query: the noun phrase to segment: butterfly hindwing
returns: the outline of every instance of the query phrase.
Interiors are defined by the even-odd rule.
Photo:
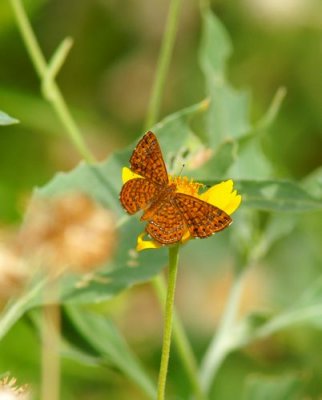
[[[179,242],[184,234],[186,229],[186,225],[184,220],[180,212],[176,206],[169,201],[167,201],[156,211],[150,220],[146,227],[146,231],[150,234],[150,236],[158,242],[162,244],[171,244]]]
[[[136,173],[146,178],[151,180],[156,183],[163,185],[168,184],[168,175],[159,144],[158,143],[157,139],[153,133],[149,131],[143,137],[138,144],[134,150],[130,160],[131,170]]]
[[[158,190],[157,186],[152,182],[146,179],[142,178],[137,178],[127,181],[123,186],[120,195],[120,199],[121,203],[124,208],[129,214],[133,214],[140,210],[147,208],[152,201],[156,194]]]
[[[180,193],[176,193],[173,200],[182,216],[191,235],[198,238],[205,238],[212,235],[214,233],[222,230],[231,224],[232,220],[229,215],[222,210],[210,204],[192,196]]]

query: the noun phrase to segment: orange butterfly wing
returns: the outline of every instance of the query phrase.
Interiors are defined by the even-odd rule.
[[[138,144],[134,150],[132,155],[130,159],[131,170],[136,173],[158,184],[164,185],[168,183],[168,176],[166,168],[160,147],[156,137],[153,133],[149,131],[143,137]]]
[[[167,201],[155,212],[146,227],[146,230],[153,239],[162,244],[171,244],[179,242],[184,234],[186,230],[186,225],[182,215],[176,205],[172,204],[171,201]]]
[[[123,186],[120,195],[120,201],[125,210],[130,214],[133,214],[142,209],[146,209],[153,200],[158,190],[157,186],[152,182],[146,179],[142,178],[137,178],[127,181]]]
[[[123,206],[128,213],[133,214],[140,210],[147,210],[141,219],[149,221],[145,229],[153,239],[162,244],[171,244],[179,242],[187,229],[193,237],[202,238],[206,238],[214,233],[222,230],[229,226],[232,221],[229,215],[222,210],[197,198],[181,193],[172,193],[167,191],[167,186],[169,183],[168,175],[159,144],[155,136],[152,132],[147,132],[140,141],[134,150],[130,160],[131,170],[136,173],[142,176],[142,178],[137,178],[127,181],[122,188],[120,195],[120,200]]]
[[[198,238],[205,238],[210,236],[214,233],[223,230],[231,224],[232,220],[229,215],[222,210],[210,204],[192,196],[180,193],[175,193],[173,201],[181,214],[191,235]]]

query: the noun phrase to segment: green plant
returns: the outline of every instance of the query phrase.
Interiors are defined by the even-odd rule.
[[[255,313],[239,321],[237,316],[246,277],[251,268],[262,259],[276,242],[282,240],[296,228],[297,220],[295,213],[318,212],[322,209],[320,186],[311,185],[320,179],[308,177],[301,182],[278,179],[274,166],[263,150],[263,142],[278,112],[285,94],[285,89],[279,88],[266,114],[257,123],[251,123],[249,116],[249,94],[232,88],[227,78],[227,61],[232,53],[232,47],[226,31],[207,5],[202,6],[202,37],[200,47],[200,64],[206,84],[206,100],[174,113],[158,122],[162,92],[174,42],[181,1],[172,0],[168,26],[165,36],[146,126],[158,135],[168,165],[175,154],[172,170],[176,171],[181,167],[182,159],[194,178],[212,185],[223,179],[233,177],[243,198],[241,216],[237,217],[230,233],[225,236],[224,243],[233,260],[234,278],[227,304],[220,323],[202,359],[199,373],[193,351],[177,313],[174,319],[173,338],[189,381],[189,392],[196,400],[212,399],[212,386],[223,363],[231,353],[272,334],[300,322],[315,324],[322,313],[321,298],[321,279],[314,283],[300,299],[276,314]],[[63,317],[77,332],[77,340],[67,340],[68,333],[63,330],[64,346],[72,357],[81,361],[81,356],[94,359],[97,364],[114,366],[139,387],[147,398],[155,399],[157,389],[156,384],[131,349],[114,323],[101,315],[83,309],[83,304],[92,304],[110,300],[123,291],[139,283],[151,281],[163,305],[165,297],[165,284],[159,275],[168,263],[164,250],[138,253],[135,269],[127,265],[140,227],[136,220],[125,216],[118,199],[121,183],[121,168],[127,164],[134,146],[114,153],[102,163],[96,163],[91,151],[87,148],[60,92],[55,80],[71,46],[71,39],[65,39],[48,64],[44,59],[19,0],[10,1],[27,48],[41,80],[42,93],[55,110],[75,146],[86,161],[67,173],[57,175],[47,184],[34,192],[34,199],[61,196],[72,191],[84,193],[117,216],[118,244],[115,256],[81,287],[78,275],[63,275],[57,284],[59,292],[54,298],[43,297],[43,289],[48,287],[48,276],[37,275],[23,294],[9,302],[3,312],[0,322],[0,337],[4,336],[21,316],[45,303],[58,302],[63,308]],[[244,398],[295,398],[300,390],[296,376],[268,380],[259,378],[246,386]],[[200,168],[193,169],[193,160],[207,149],[211,155]],[[173,267],[177,265],[177,257],[172,249]],[[40,325],[37,316],[34,320],[35,327]],[[0,120],[15,122],[4,116]],[[53,399],[58,398],[59,387]]]

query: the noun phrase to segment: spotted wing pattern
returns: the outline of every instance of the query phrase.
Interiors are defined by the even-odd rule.
[[[120,195],[120,199],[121,203],[124,208],[129,214],[133,214],[142,209],[145,209],[151,203],[155,196],[158,191],[158,187],[152,182],[146,179],[142,178],[137,178],[127,181],[123,186]]]
[[[146,227],[146,231],[150,234],[150,236],[158,242],[162,244],[171,244],[176,243],[180,241],[186,229],[186,225],[184,220],[180,212],[176,206],[169,201],[168,201],[159,209],[158,209],[149,222]]]
[[[136,173],[146,178],[151,180],[156,183],[162,184],[164,185],[168,183],[168,175],[159,144],[158,143],[157,139],[153,133],[149,131],[143,137],[138,144],[134,150],[130,160],[131,170]]]
[[[173,201],[177,207],[181,214],[191,235],[198,238],[205,238],[212,235],[214,233],[222,230],[231,224],[232,220],[229,215],[222,210],[212,205],[197,198],[181,193],[176,193],[174,196]]]

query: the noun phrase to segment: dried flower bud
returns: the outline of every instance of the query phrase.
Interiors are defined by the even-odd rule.
[[[87,273],[101,264],[111,258],[116,243],[115,224],[113,214],[95,203],[91,198],[82,194],[71,194],[60,198],[36,200],[31,206],[20,234],[19,240],[27,254],[39,257],[46,266],[57,273],[67,269],[73,272]]]
[[[10,244],[6,246],[4,244],[0,244],[0,303],[4,303],[11,297],[17,294],[21,290],[25,283],[28,276],[28,270],[26,265],[18,253],[18,251]]]
[[[17,386],[16,383],[17,382],[16,378],[11,378],[7,375],[6,377],[0,380],[0,400],[30,400],[30,393],[27,385],[21,386]]]

